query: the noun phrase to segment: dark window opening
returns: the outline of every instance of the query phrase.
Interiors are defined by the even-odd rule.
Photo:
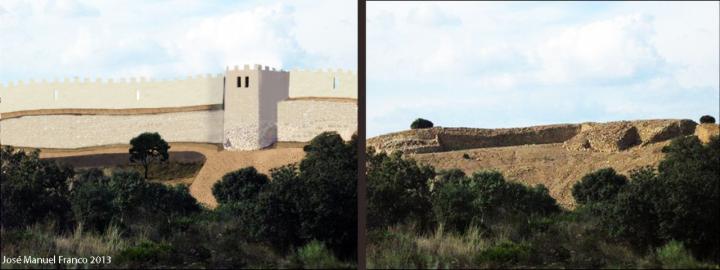
[[[245,86],[246,88],[249,87],[249,78],[247,75],[245,78]]]
[[[242,87],[242,82],[241,77],[237,77],[237,87],[240,88]]]

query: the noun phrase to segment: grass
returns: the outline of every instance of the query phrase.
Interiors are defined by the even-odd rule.
[[[390,269],[405,268],[433,269],[442,268],[609,268],[625,269],[630,268],[670,269],[709,268],[720,269],[720,265],[701,262],[694,259],[681,243],[672,241],[662,247],[643,254],[636,251],[623,242],[617,242],[598,228],[597,224],[580,218],[572,213],[563,213],[543,221],[541,227],[528,230],[522,222],[508,221],[498,223],[486,230],[470,227],[463,233],[445,231],[442,225],[430,232],[418,232],[413,225],[397,225],[381,229],[372,230],[368,232],[367,263],[368,268]]]

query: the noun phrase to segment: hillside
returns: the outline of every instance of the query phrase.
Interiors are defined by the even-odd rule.
[[[655,165],[662,159],[661,149],[673,138],[697,133],[702,138],[709,138],[708,134],[717,134],[718,129],[717,125],[699,125],[691,120],[679,119],[663,119],[657,120],[622,121],[615,122],[550,125],[518,128],[490,129],[434,127],[429,129],[409,130],[375,137],[368,140],[368,146],[384,152],[402,151],[406,156],[439,169],[459,168],[468,174],[480,170],[497,170],[503,173],[507,179],[528,184],[543,184],[550,190],[550,194],[564,207],[573,208],[574,204],[571,193],[572,186],[585,174],[604,167],[612,167],[621,173],[626,174],[631,170],[642,166]]]

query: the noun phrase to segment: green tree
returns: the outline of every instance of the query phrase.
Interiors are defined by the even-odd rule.
[[[233,203],[242,203],[255,201],[260,192],[269,182],[269,178],[265,175],[257,172],[257,170],[253,167],[247,167],[224,175],[221,181],[214,183],[212,190],[213,194],[218,202],[222,204]]]
[[[703,259],[712,259],[717,262],[720,257],[720,233],[717,229],[720,225],[720,167],[720,142],[717,136],[713,137],[707,145],[703,145],[695,135],[676,139],[662,149],[666,157],[659,163],[657,173],[651,168],[643,168],[633,172],[629,183],[608,206],[602,217],[609,231],[614,235],[628,240],[640,250],[646,250],[650,247],[657,247],[672,240],[682,241],[693,254]]]
[[[572,194],[576,202],[580,204],[589,204],[603,202],[607,201],[615,197],[622,187],[627,184],[627,178],[623,175],[617,174],[613,168],[603,168],[583,176],[581,180],[574,185],[572,189]]]
[[[430,128],[434,126],[434,124],[430,121],[422,118],[418,118],[411,123],[411,129],[419,129]]]
[[[432,210],[431,193],[429,183],[436,176],[433,167],[418,164],[412,159],[403,159],[401,152],[396,152],[389,155],[382,153],[377,154],[371,149],[368,153],[367,177],[368,183],[368,228],[380,228],[399,223],[414,222],[424,228],[432,224]]]
[[[72,192],[71,200],[73,212],[77,221],[82,222],[84,227],[99,232],[103,232],[117,216],[118,211],[113,202],[115,198],[115,194],[110,189],[107,184],[97,181],[87,181],[75,186]]]
[[[518,215],[522,216],[545,215],[558,212],[559,208],[545,187],[541,185],[530,187],[517,183],[506,182],[501,173],[494,171],[483,171],[474,173],[471,177],[462,177],[456,172],[451,171],[445,176],[448,180],[436,184],[433,190],[433,209],[438,222],[443,224],[449,229],[462,232],[472,225],[485,227],[495,222]]]
[[[168,151],[170,147],[166,141],[157,133],[149,133],[145,132],[130,140],[131,148],[129,149],[130,157],[130,162],[135,163],[140,163],[144,168],[144,178],[148,180],[148,172],[150,164],[156,162],[162,162],[167,160],[169,156]]]
[[[345,259],[356,256],[357,246],[357,183],[358,172],[357,165],[357,137],[353,136],[347,144],[338,133],[332,132],[324,132],[313,138],[304,148],[305,156],[299,164],[299,175],[308,191],[302,198],[301,223],[301,236],[308,242],[314,239],[323,242],[339,256]]]
[[[0,172],[1,208],[2,216],[0,223],[3,227],[10,228],[23,227],[38,222],[45,221],[55,223],[58,229],[68,229],[72,222],[72,214],[70,205],[68,184],[76,172],[69,166],[61,166],[56,163],[40,159],[38,150],[28,153],[22,150],[18,151],[11,147],[5,145],[0,152]]]
[[[716,122],[715,118],[709,115],[704,115],[700,118],[700,122],[701,124],[710,123],[714,123]]]

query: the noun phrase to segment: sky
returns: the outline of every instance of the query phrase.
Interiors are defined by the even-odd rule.
[[[328,68],[357,69],[357,2],[352,0],[265,1],[214,1],[170,0],[151,1],[139,0],[107,1],[73,0],[34,0],[30,1],[0,0],[0,83],[22,80],[39,79],[54,80],[66,77],[113,78],[140,76],[162,79],[183,78],[189,75],[222,73],[228,67],[258,64],[287,69],[296,68],[309,69]]]
[[[431,120],[436,126],[492,128],[515,127],[547,124],[663,118],[687,118],[697,121],[701,115],[709,114],[719,119],[720,104],[719,3],[715,2],[375,2],[367,2],[367,137],[408,129],[411,122],[419,117]]]

